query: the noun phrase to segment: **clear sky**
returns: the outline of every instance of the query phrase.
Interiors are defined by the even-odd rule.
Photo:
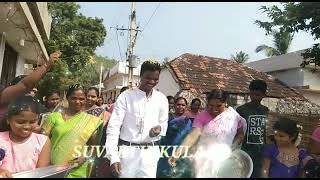
[[[135,52],[143,60],[147,58],[155,58],[161,61],[166,57],[174,58],[186,53],[200,54],[209,56],[229,59],[231,55],[241,50],[249,54],[249,61],[253,61],[266,58],[264,52],[258,53],[253,52],[258,45],[264,44],[272,46],[272,36],[265,36],[265,31],[254,24],[254,20],[267,20],[267,16],[259,10],[262,5],[280,4],[273,2],[272,3],[260,2],[161,2],[143,2],[137,2],[136,6],[137,22],[144,31],[138,37]],[[96,52],[101,55],[106,56],[120,60],[124,60],[128,40],[126,31],[122,37],[118,30],[118,40],[115,30],[110,28],[116,26],[128,28],[131,2],[80,2],[81,7],[80,12],[87,16],[103,18],[107,33],[104,45],[98,48]],[[300,50],[311,46],[315,42],[310,34],[303,32],[299,32],[295,36],[289,52]],[[119,39],[120,51],[119,51],[118,41]],[[150,18],[155,10],[154,16]],[[150,20],[147,26],[146,25],[149,19]]]

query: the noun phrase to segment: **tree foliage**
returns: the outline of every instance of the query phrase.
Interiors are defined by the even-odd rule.
[[[113,59],[109,59],[108,57],[104,57],[99,55],[94,55],[90,60],[86,67],[75,72],[75,80],[87,86],[100,84],[99,83],[100,78],[101,64],[103,68],[103,73],[112,68],[117,62],[117,61]]]
[[[309,33],[313,36],[315,40],[318,40],[320,36],[320,3],[316,2],[289,2],[283,3],[280,7],[274,5],[270,7],[262,6],[261,9],[270,19],[270,21],[264,21],[256,20],[255,23],[260,27],[265,29],[267,34],[269,34],[276,29],[280,30],[278,31],[293,33],[301,31],[305,31]],[[313,63],[316,65],[320,65],[320,47],[318,42],[309,48],[302,54],[305,59],[304,63],[301,65],[304,66]]]
[[[78,12],[81,6],[75,2],[48,2],[48,8],[52,18],[52,22],[51,26],[50,39],[46,44],[48,54],[58,50],[62,52],[61,59],[59,63],[47,75],[40,83],[39,87],[40,97],[44,96],[49,90],[56,89],[61,91],[65,90],[70,85],[74,83],[79,83],[85,86],[95,85],[99,80],[100,67],[97,76],[96,63],[99,62],[110,64],[114,63],[114,60],[109,60],[108,58],[94,55],[96,48],[102,45],[107,34],[106,30],[103,24],[103,19],[95,17],[96,18],[87,17]],[[90,60],[95,59],[93,64]]]
[[[71,71],[75,71],[79,69],[84,67],[87,63],[89,58],[93,55],[96,48],[102,45],[106,36],[106,30],[103,24],[103,19],[96,18],[86,17],[78,13],[80,7],[77,3],[73,2],[49,2],[49,10],[52,15],[52,27],[50,35],[50,40],[48,44],[48,49],[49,53],[59,50],[62,52],[62,58],[68,65]]]
[[[257,47],[255,51],[257,53],[263,51],[265,52],[266,56],[270,57],[273,56],[277,56],[288,53],[288,51],[292,42],[293,36],[293,34],[288,32],[275,31],[271,32],[271,33],[273,37],[274,48],[264,44]]]
[[[231,55],[231,60],[232,60],[238,63],[246,63],[249,59],[249,55],[241,51],[239,53],[238,51],[235,55]]]

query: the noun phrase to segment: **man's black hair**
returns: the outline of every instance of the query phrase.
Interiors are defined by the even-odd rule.
[[[260,91],[264,93],[265,94],[266,94],[267,86],[266,82],[263,80],[255,80],[251,81],[251,82],[249,86],[249,90],[252,91]]]
[[[155,61],[146,61],[141,65],[140,76],[141,76],[147,71],[153,71],[151,72],[157,71],[161,72],[161,67],[160,63],[159,63]]]

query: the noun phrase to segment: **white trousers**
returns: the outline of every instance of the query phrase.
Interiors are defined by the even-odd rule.
[[[156,178],[157,167],[158,161],[160,157],[160,151],[159,146],[150,146],[149,145],[147,149],[136,147],[138,146],[120,146],[120,159],[121,169],[120,178]]]

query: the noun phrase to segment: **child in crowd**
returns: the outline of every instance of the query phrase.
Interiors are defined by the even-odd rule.
[[[310,141],[310,143],[308,149],[308,153],[309,155],[305,158],[303,162],[304,166],[303,177],[310,178],[319,178],[320,176],[320,126],[313,131]]]
[[[297,141],[300,141],[299,134],[299,128],[296,122],[292,120],[284,118],[279,119],[274,125],[275,134],[274,136],[275,140],[275,144],[271,144],[265,147],[263,155],[264,159],[263,164],[263,177],[276,178],[296,178],[300,176],[303,168],[302,162],[306,158],[307,154],[304,149],[300,149],[296,146],[298,145]]]
[[[12,177],[12,174],[25,171],[33,170],[37,168],[49,166],[50,162],[50,154],[51,144],[49,138],[45,135],[33,133],[34,129],[37,125],[41,109],[41,105],[33,97],[29,96],[23,96],[13,101],[8,107],[7,122],[7,127],[5,128],[9,131],[0,132],[0,178],[5,178]]]
[[[168,101],[169,105],[169,117],[174,114],[175,99],[173,96],[167,96]]]
[[[191,111],[188,111],[184,114],[188,117],[193,121],[200,112],[201,104],[201,102],[199,98],[195,98],[191,101],[190,110]]]

